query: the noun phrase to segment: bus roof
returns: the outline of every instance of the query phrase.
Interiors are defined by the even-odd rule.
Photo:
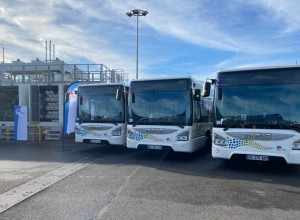
[[[271,84],[295,84],[293,83],[300,84],[300,65],[291,65],[289,66],[282,66],[262,67],[244,68],[220,71],[217,74],[216,84],[224,86],[243,85]]]
[[[170,77],[154,78],[138,79],[134,79],[130,81],[133,82],[138,82],[153,81],[169,80],[184,79],[191,79],[193,81],[200,83],[204,83],[204,81],[198,80],[197,80],[194,78],[190,76],[185,76],[187,77]]]
[[[80,87],[84,87],[95,86],[127,86],[123,83],[90,83],[88,84],[81,84]]]
[[[228,69],[224,70],[219,70],[217,73],[235,72],[247,71],[264,70],[281,69],[295,68],[299,68],[300,70],[300,65],[282,65],[278,66],[270,66],[254,67],[237,68]]]

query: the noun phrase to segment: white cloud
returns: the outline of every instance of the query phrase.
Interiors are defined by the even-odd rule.
[[[111,68],[119,68],[131,73],[130,79],[135,77],[135,34],[136,20],[125,15],[127,11],[137,8],[148,10],[149,14],[145,17],[140,18],[141,34],[149,34],[148,39],[155,34],[157,39],[167,37],[179,44],[190,44],[196,47],[212,48],[215,52],[221,50],[241,54],[264,55],[288,51],[292,48],[294,44],[286,43],[286,40],[273,38],[284,33],[291,33],[300,29],[300,15],[298,11],[300,6],[297,0],[284,1],[280,0],[254,0],[248,1],[234,0],[230,2],[202,0],[171,0],[157,1],[135,0],[128,1],[120,0],[95,0],[86,2],[74,0],[33,0],[29,2],[24,0],[15,1],[4,0],[0,1],[0,26],[1,30],[0,45],[6,48],[7,60],[28,60],[45,57],[44,42],[51,40],[56,46],[56,54],[61,60],[76,62],[83,60],[87,62],[101,63]],[[174,54],[161,54],[157,51],[154,58],[143,54],[145,62],[140,63],[141,74],[150,75],[152,71],[166,65],[176,66],[178,64],[171,64]],[[154,42],[147,42],[149,47],[155,47]],[[280,26],[277,21],[281,21],[287,26]],[[268,25],[275,28],[268,29]],[[251,14],[243,17],[245,13]],[[268,33],[264,34],[266,28]],[[256,22],[265,19],[260,23]],[[193,69],[200,69],[198,66]],[[208,72],[211,67],[207,67]]]
[[[285,27],[284,25],[283,30],[285,33],[292,33],[300,30],[300,16],[299,12],[300,6],[300,1],[296,0],[287,0],[289,1],[283,0],[253,0],[253,3],[259,5],[263,7],[268,11],[275,21],[280,22],[280,21],[285,23]]]
[[[36,57],[43,59],[45,58],[45,41],[52,41],[56,46],[56,55],[63,60],[77,62],[81,60],[86,60],[91,62],[104,64],[110,68],[121,69],[131,66],[135,67],[134,62],[120,54],[111,48],[107,39],[101,37],[101,29],[98,37],[88,25],[93,24],[91,17],[101,19],[97,14],[104,14],[96,9],[85,7],[83,3],[72,1],[36,1],[23,8],[24,4],[20,4],[10,5],[7,0],[9,7],[2,7],[0,2],[1,11],[0,18],[3,22],[0,23],[1,33],[0,41],[6,52],[6,60],[15,60],[20,57],[21,60],[28,61]],[[72,23],[67,19],[76,19],[79,23]],[[72,14],[76,12],[72,10],[78,10],[79,14]],[[131,70],[131,68],[127,68],[126,71]],[[78,16],[73,18],[73,15]]]
[[[192,1],[171,0],[167,1],[164,1],[150,5],[149,19],[145,19],[143,21],[159,32],[199,46],[228,51],[253,53],[256,54],[262,54],[281,51],[285,48],[278,48],[265,44],[263,45],[255,38],[250,39],[253,33],[249,32],[244,35],[241,33],[236,33],[233,29],[237,22],[240,18],[236,8],[241,7],[246,4],[235,1],[227,8],[217,5],[209,5],[209,1]],[[235,3],[239,6],[232,7]],[[242,23],[238,25],[246,25]]]

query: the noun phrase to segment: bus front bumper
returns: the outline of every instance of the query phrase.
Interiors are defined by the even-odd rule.
[[[212,147],[212,157],[214,158],[231,159],[237,156],[241,156],[239,158],[247,159],[247,155],[253,155],[266,156],[271,159],[270,160],[270,161],[278,159],[282,159],[288,164],[295,164],[300,165],[300,150],[290,150],[290,152],[286,153],[263,152],[244,151],[240,151],[229,149],[224,148],[213,144]]]
[[[160,150],[167,149],[171,149],[175,152],[179,152],[190,153],[194,152],[205,145],[205,137],[198,137],[200,138],[191,139],[187,141],[178,141],[172,142],[174,141],[166,142],[162,142],[142,141],[138,141],[127,138],[127,148],[136,149],[153,149]]]
[[[81,137],[75,136],[75,142],[83,143],[100,144],[117,145],[122,145],[122,146],[126,145],[126,139],[125,135],[120,135],[122,136],[117,136],[99,137]]]

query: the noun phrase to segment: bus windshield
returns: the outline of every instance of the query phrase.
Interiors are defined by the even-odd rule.
[[[260,84],[256,85],[247,85],[221,86],[217,87],[215,93],[215,118],[214,123],[216,127],[254,128],[270,129],[274,128],[291,129],[300,130],[300,100],[299,98],[300,84]]]
[[[116,99],[116,92],[119,87],[120,86],[111,88],[107,86],[103,87],[88,86],[86,87],[79,88],[79,92],[78,115],[78,122],[81,123],[125,123],[125,116],[124,112],[125,106],[124,101],[124,97],[122,97],[120,101]]]
[[[133,124],[162,125],[175,125],[179,126],[190,125],[192,120],[192,105],[191,90],[180,90],[176,91],[141,91],[130,94],[129,99],[129,124]]]

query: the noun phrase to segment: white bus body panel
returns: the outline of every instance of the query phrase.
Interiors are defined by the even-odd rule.
[[[160,147],[167,147],[171,148],[176,152],[182,152],[191,153],[201,148],[205,147],[206,141],[205,133],[207,130],[207,126],[202,126],[205,127],[205,132],[203,128],[203,130],[199,136],[199,131],[196,131],[195,127],[189,126],[185,126],[183,129],[177,126],[147,125],[137,125],[135,128],[131,125],[127,125],[127,148],[139,149],[137,148],[142,147],[148,148],[147,147],[155,149],[155,146]],[[178,141],[177,138],[178,135],[183,133],[188,131],[188,137],[189,137],[187,141]]]
[[[284,158],[288,164],[300,164],[300,150],[292,150],[293,143],[300,140],[300,135],[298,132],[291,130],[286,130],[254,129],[242,129],[230,128],[224,132],[223,128],[213,128],[212,141],[212,156],[215,158],[231,159],[232,155],[257,155],[279,157]],[[221,146],[215,144],[215,138],[216,134],[222,137],[226,140],[226,145]],[[245,133],[253,135],[251,139],[245,139]]]
[[[107,123],[83,123],[79,125],[79,123],[76,123],[75,134],[75,142],[89,142],[92,140],[98,140],[102,142],[100,143],[107,143],[111,145],[126,145],[126,124],[118,124],[118,125]],[[113,136],[113,132],[121,128],[121,134],[117,136]],[[97,143],[97,141],[94,142]]]

